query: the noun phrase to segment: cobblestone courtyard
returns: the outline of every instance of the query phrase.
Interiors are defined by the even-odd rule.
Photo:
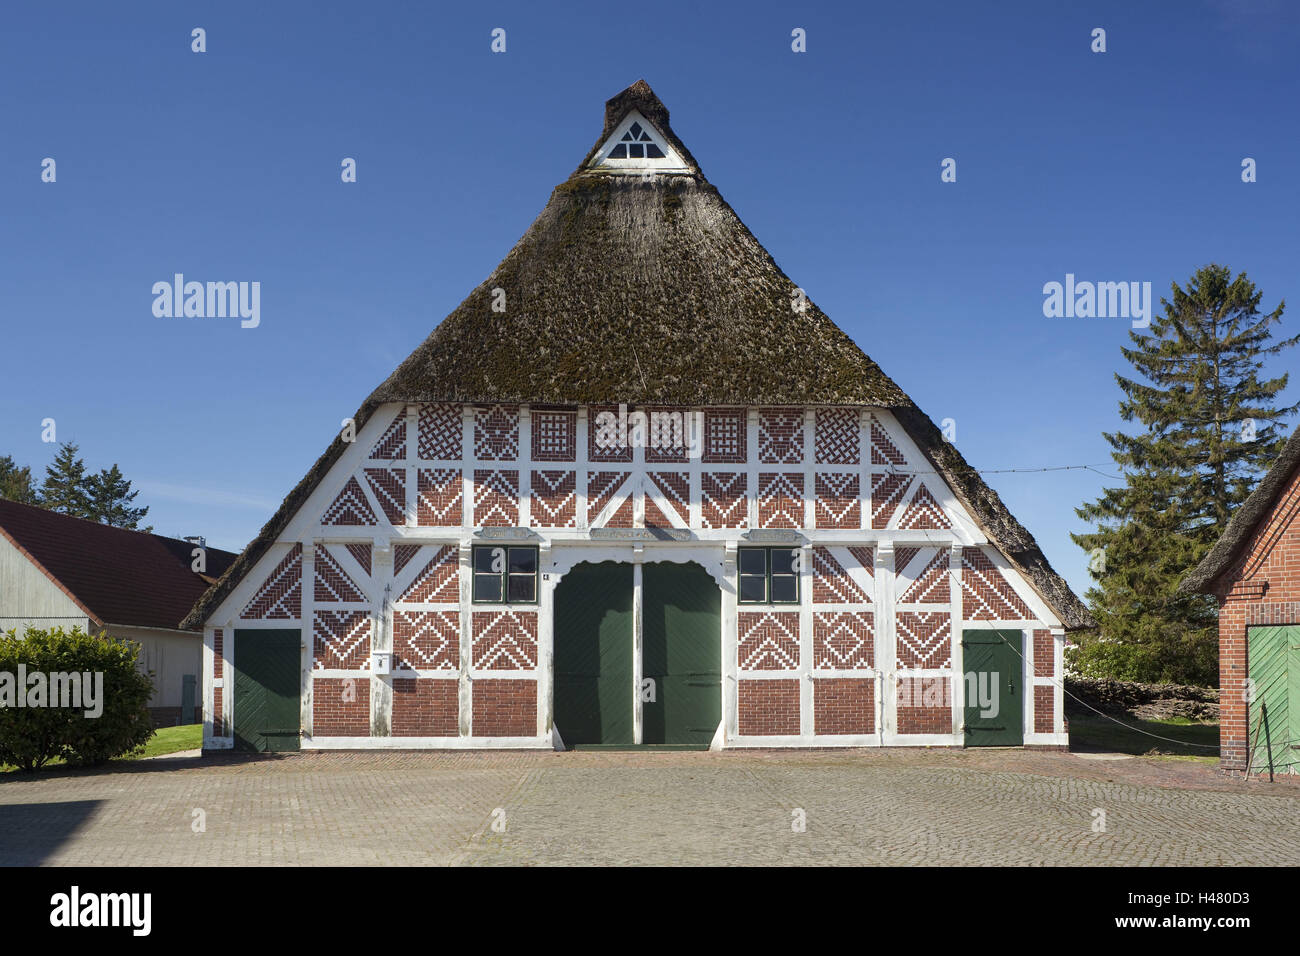
[[[103,772],[60,771],[0,777],[0,863],[9,865],[518,864],[1012,864],[1131,865],[1300,864],[1300,787],[1293,778],[1272,784],[1225,779],[1209,764],[1143,759],[1112,760],[1062,753],[897,750],[792,752],[326,753],[264,758],[171,758],[131,762]],[[1094,810],[1105,812],[1105,832],[1094,832]],[[806,820],[805,832],[794,831],[799,809]]]

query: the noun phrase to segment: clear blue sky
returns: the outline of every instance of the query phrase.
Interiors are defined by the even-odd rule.
[[[1271,2],[784,4],[660,3],[653,6],[509,4],[168,2],[17,4],[0,27],[0,370],[0,449],[42,474],[56,447],[40,442],[41,419],[56,418],[59,440],[76,440],[92,470],[119,463],[161,534],[205,534],[212,545],[240,550],[312,464],[348,414],[503,257],[600,133],[604,100],[644,76],[671,110],[675,130],[777,263],[935,419],[955,418],[958,448],[979,469],[1095,464],[1113,475],[1102,431],[1115,428],[1126,319],[1044,319],[1042,285],[1071,273],[1095,281],[1151,281],[1157,297],[1211,260],[1246,272],[1263,289],[1265,308],[1297,298],[1300,4]],[[988,479],[1079,593],[1088,586],[1073,508],[1105,487],[1099,473],[990,474]],[[150,287],[178,271],[194,279],[261,281],[261,328],[244,331],[232,320],[154,318]],[[340,183],[341,158],[357,159],[358,183]],[[1258,160],[1258,183],[1240,182],[1242,157]],[[942,158],[958,160],[958,182],[939,182]],[[507,53],[489,52],[492,28],[507,29]],[[190,30],[206,28],[208,52],[191,53]],[[792,28],[807,30],[807,54],[790,52]],[[1107,29],[1107,53],[1090,52],[1092,28]],[[56,158],[57,183],[40,182],[42,158]]]

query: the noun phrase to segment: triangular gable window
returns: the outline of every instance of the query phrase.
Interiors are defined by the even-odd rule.
[[[619,123],[597,151],[590,164],[615,174],[641,175],[647,173],[683,174],[693,172],[660,130],[638,111],[632,110]]]
[[[665,155],[663,151],[650,135],[639,123],[634,121],[609,154],[609,158],[614,159],[662,159]]]

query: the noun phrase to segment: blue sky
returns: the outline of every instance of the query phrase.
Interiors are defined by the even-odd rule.
[[[1246,271],[1263,291],[1266,310],[1297,295],[1296,253],[1300,8],[1283,0],[1121,3],[658,3],[654,8],[525,3],[507,4],[169,2],[24,4],[7,10],[0,36],[0,342],[0,450],[42,473],[57,448],[41,442],[41,419],[55,418],[60,440],[75,440],[92,470],[119,463],[160,534],[205,534],[211,544],[239,551],[310,467],[345,417],[502,258],[600,134],[604,100],[643,76],[671,109],[674,130],[779,265],[933,417],[956,419],[958,448],[981,470],[1088,464],[1115,475],[1101,432],[1115,428],[1126,319],[1044,318],[1042,285],[1070,274],[1094,281],[1151,281],[1157,297],[1210,261]],[[1083,527],[1072,511],[1108,483],[1100,473],[1077,470],[986,476],[1080,594],[1087,586],[1084,556],[1067,537]],[[236,320],[155,318],[151,286],[179,271],[194,279],[260,281],[261,327],[242,330]],[[340,183],[341,158],[357,159],[358,183]],[[492,28],[507,29],[507,53],[489,52]],[[957,183],[940,183],[942,158],[957,159]],[[1255,157],[1259,182],[1242,184],[1239,164]],[[1107,53],[1090,52],[1092,28],[1107,30]],[[190,52],[193,27],[207,30],[207,53]],[[790,51],[792,28],[807,30],[807,53]],[[40,182],[43,158],[57,160],[57,183]],[[1286,314],[1281,331],[1293,334],[1300,316]]]

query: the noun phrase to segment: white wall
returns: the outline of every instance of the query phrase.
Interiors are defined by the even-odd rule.
[[[201,707],[202,702],[199,698],[203,685],[202,656],[202,636],[198,633],[109,625],[105,630],[113,636],[140,643],[139,663],[142,670],[154,672],[155,692],[149,703],[149,707],[179,707],[182,703],[182,676],[188,673],[196,677],[195,696],[195,708]]]
[[[63,627],[66,631],[77,625],[84,631],[88,629],[88,616],[59,587],[8,540],[0,536],[0,631],[17,630],[20,636],[28,624],[40,628]]]

